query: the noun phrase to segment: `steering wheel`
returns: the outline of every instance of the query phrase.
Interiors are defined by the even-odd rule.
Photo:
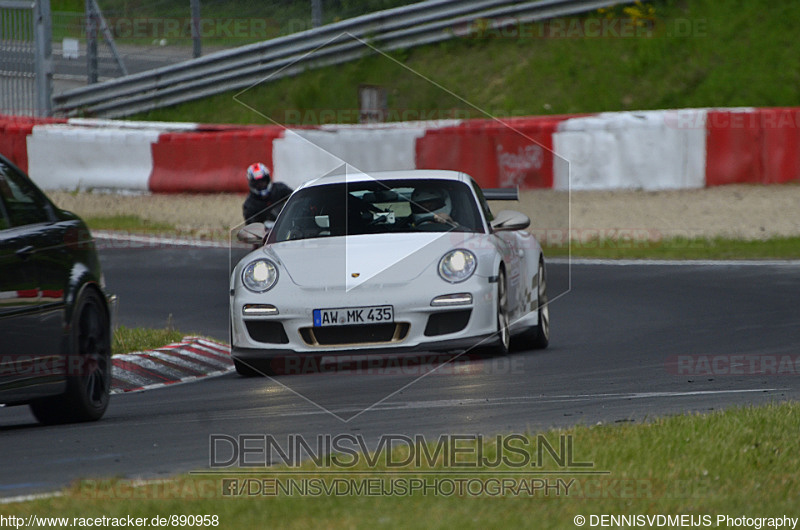
[[[286,239],[287,240],[303,239],[304,235],[304,233],[301,229],[296,227],[293,227],[287,232]]]
[[[432,232],[447,231],[453,226],[449,223],[441,223],[436,221],[432,219],[427,219],[422,221],[415,225],[415,228],[420,231],[428,231]]]

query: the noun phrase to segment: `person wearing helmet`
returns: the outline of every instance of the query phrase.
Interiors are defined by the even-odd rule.
[[[258,162],[250,165],[246,171],[248,181],[249,193],[243,205],[243,215],[246,223],[274,221],[279,213],[284,201],[293,191],[290,187],[285,184],[272,181],[268,168],[262,163]]]
[[[445,190],[434,188],[421,187],[414,190],[411,197],[412,222],[414,226],[432,222],[439,223],[457,224],[451,216],[452,205],[449,196]]]

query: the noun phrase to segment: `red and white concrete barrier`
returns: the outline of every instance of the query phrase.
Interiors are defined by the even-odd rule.
[[[567,117],[547,116],[546,117],[510,118],[500,122],[492,120],[469,120],[454,126],[428,131],[416,144],[416,160],[418,168],[462,170],[473,176],[484,187],[519,186],[523,188],[552,188],[554,167],[557,163],[553,153],[552,138],[558,124]]]
[[[416,143],[430,132],[459,122],[409,122],[364,126],[324,126],[314,129],[285,130],[273,143],[274,172],[277,179],[295,188],[310,178],[321,176],[340,169],[345,164],[362,171],[398,170],[419,168],[416,156]]]
[[[147,191],[149,176],[152,170],[151,145],[159,140],[160,132],[155,129],[130,129],[118,126],[89,127],[66,124],[36,125],[28,138],[28,172],[37,184],[46,189],[113,188]]]
[[[565,162],[554,166],[553,187],[557,189],[616,189],[631,188],[648,190],[705,187],[706,148],[705,109],[688,109],[679,111],[659,111],[604,113],[593,116],[572,118],[559,123],[553,137],[554,152]],[[691,123],[692,127],[681,127],[680,123]]]
[[[52,123],[61,123],[67,120],[29,118],[27,117],[10,116],[0,115],[0,153],[8,158],[27,173],[28,167],[28,154],[27,139],[31,134],[34,127]]]
[[[724,109],[709,110],[706,120],[707,144],[706,185],[711,186],[734,183],[747,183],[768,184],[800,181],[800,107],[728,110]]]
[[[162,192],[246,192],[244,168],[255,160],[264,161],[272,170],[276,179],[293,186],[348,165],[363,171],[422,168],[463,170],[485,187],[516,186],[523,188],[590,189],[663,189],[696,188],[732,183],[779,183],[800,181],[800,108],[738,108],[734,109],[689,109],[510,118],[501,121],[481,120],[394,123],[375,125],[335,125],[287,129],[279,126],[230,126],[101,120],[34,120],[0,116],[0,151],[28,171],[34,180],[46,189],[106,188]]]
[[[283,128],[275,126],[220,130],[209,130],[201,127],[192,132],[171,132],[162,134],[152,145],[153,163],[147,185],[150,191],[162,193],[189,192],[243,192],[247,190],[247,184],[244,176],[246,167],[255,161],[261,161],[273,168],[272,154],[274,141],[283,134]]]

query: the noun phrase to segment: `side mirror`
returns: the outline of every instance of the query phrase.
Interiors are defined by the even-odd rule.
[[[493,230],[498,231],[507,231],[522,230],[530,226],[531,221],[528,216],[520,212],[509,210],[503,210],[498,212],[493,221],[490,223]]]
[[[258,245],[262,244],[267,234],[267,227],[262,223],[251,223],[246,225],[238,231],[237,236],[238,241],[254,245]]]

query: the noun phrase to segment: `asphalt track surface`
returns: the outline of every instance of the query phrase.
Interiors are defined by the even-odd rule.
[[[409,365],[401,371],[337,371],[319,374],[247,379],[232,374],[195,383],[113,397],[105,417],[98,423],[49,427],[38,426],[25,406],[0,410],[0,496],[7,497],[55,490],[78,478],[121,477],[157,478],[209,467],[211,435],[271,434],[281,440],[292,434],[315,440],[319,434],[356,434],[373,444],[381,434],[425,435],[431,439],[441,434],[487,434],[534,431],[554,426],[640,421],[660,415],[713,410],[737,404],[756,404],[800,398],[800,366],[784,375],[756,374],[730,367],[746,365],[748,358],[714,357],[725,361],[712,372],[679,370],[676,356],[770,356],[777,359],[798,358],[800,265],[632,265],[578,264],[571,267],[559,262],[548,267],[551,297],[572,288],[551,303],[552,347],[542,352],[519,351],[506,357],[469,361],[458,360],[432,373],[432,364]],[[119,249],[100,251],[109,288],[120,296],[119,322],[126,325],[163,325],[170,314],[176,327],[227,340],[228,250],[187,248]]]

